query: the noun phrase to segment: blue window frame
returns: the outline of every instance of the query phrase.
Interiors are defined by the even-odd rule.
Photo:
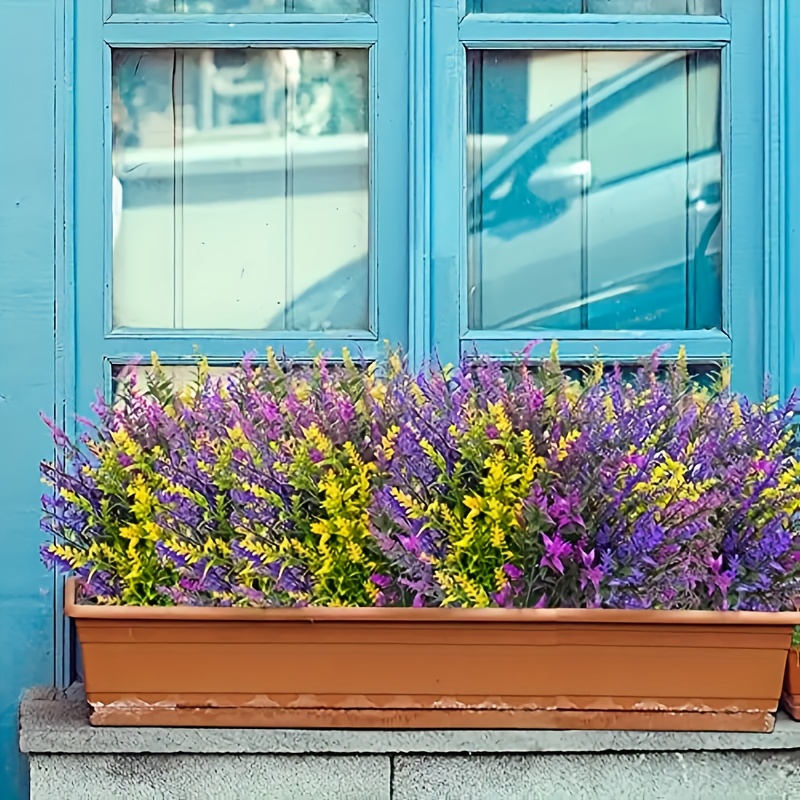
[[[628,361],[640,358],[664,343],[673,356],[683,344],[691,361],[711,363],[730,358],[737,388],[758,393],[767,364],[765,359],[770,323],[765,311],[764,162],[764,9],[757,3],[722,2],[722,15],[470,13],[460,0],[440,0],[433,5],[432,156],[432,345],[446,361],[477,350],[502,357],[521,350],[530,340],[543,340],[538,353],[548,350],[551,339],[558,338],[563,358],[576,361],[600,356]],[[631,96],[664,81],[646,64],[671,63],[669,54],[683,53],[717,66],[719,74],[718,162],[721,154],[721,188],[701,199],[705,207],[715,203],[719,212],[703,228],[716,236],[721,257],[719,286],[698,289],[691,276],[697,258],[687,257],[686,324],[675,324],[681,315],[663,314],[669,326],[646,320],[644,325],[626,324],[637,315],[618,312],[593,314],[586,289],[586,261],[592,259],[592,246],[583,252],[584,289],[569,306],[574,314],[527,314],[536,324],[516,323],[510,309],[537,309],[535,299],[567,281],[565,260],[552,259],[534,276],[530,271],[547,247],[559,248],[561,241],[530,236],[514,250],[514,233],[506,233],[493,263],[484,258],[484,270],[506,271],[500,291],[490,301],[489,324],[477,325],[471,306],[478,281],[474,278],[475,216],[488,226],[486,193],[497,192],[500,206],[516,184],[495,158],[477,179],[466,142],[477,133],[473,97],[475,61],[491,61],[494,74],[520,56],[564,55],[602,62],[605,56],[647,52],[650,59],[596,86],[579,85],[571,106],[565,103],[522,130],[534,144],[526,144],[518,135],[506,144],[509,165],[524,160],[520,153],[561,146],[570,125],[587,135],[597,123],[620,112],[603,106],[632,106]],[[622,239],[617,252],[620,264],[662,254],[648,250],[660,246],[648,225],[649,237]],[[516,109],[499,106],[494,91],[510,84],[508,68],[496,86],[484,85],[482,98],[503,116]],[[622,213],[631,215],[653,190],[636,192],[633,179],[629,199],[615,199]],[[594,297],[628,293],[632,287],[600,281]],[[719,307],[704,315],[713,323],[699,323],[697,308],[710,299]],[[650,300],[672,290],[656,280],[650,288]],[[540,195],[515,202],[538,205],[538,213],[549,213]],[[588,200],[589,219],[593,208],[589,189],[578,189],[576,195]],[[695,110],[702,114],[709,101],[694,94]],[[532,8],[532,4],[522,0],[515,8]],[[602,224],[609,225],[608,215],[597,214]],[[522,88],[533,97],[537,85]],[[686,157],[690,173],[695,155]],[[628,77],[637,70],[642,74],[638,80]],[[698,238],[707,247],[709,236]]]
[[[320,348],[338,350],[345,345],[374,357],[385,341],[408,342],[408,10],[404,4],[374,0],[369,13],[262,13],[271,4],[253,3],[253,13],[163,13],[164,3],[156,8],[162,13],[115,13],[111,0],[83,0],[75,5],[75,164],[75,365],[77,406],[86,407],[98,385],[110,388],[114,366],[155,350],[166,365],[192,362],[198,349],[214,363],[235,363],[244,353],[272,347],[295,357],[308,356],[310,339]],[[339,254],[321,294],[311,298],[299,288],[293,295],[290,310],[271,313],[265,324],[241,309],[253,307],[248,293],[275,289],[262,281],[230,298],[214,274],[229,276],[238,235],[263,248],[258,254],[262,265],[270,259],[281,276],[290,257],[270,253],[276,242],[295,249],[301,269],[314,269],[314,257],[324,260],[331,245],[316,240],[313,223],[323,221],[332,234],[348,223],[356,232],[339,243]],[[296,78],[306,64],[309,77],[337,100],[342,98],[341,81],[335,86],[337,63],[362,87],[361,109],[330,112],[365,117],[321,155],[318,145],[325,137],[299,134],[299,106],[309,102]],[[239,122],[245,110],[251,123],[253,102],[278,104],[286,116],[283,130],[269,139],[265,118],[258,118],[262,133],[224,145],[234,129],[203,131],[216,116]],[[246,70],[260,58],[275,59],[286,53],[284,80],[270,100],[260,97],[270,88],[255,84]],[[302,305],[324,300],[342,293],[340,308],[365,307],[349,315],[357,324],[328,324],[322,313],[302,312]],[[336,216],[339,194],[330,199],[342,181],[358,183],[351,217]],[[359,162],[325,175],[330,154]],[[277,237],[252,233],[277,222],[282,229]],[[198,258],[199,246],[215,245],[215,260]],[[234,99],[221,110],[212,93],[224,91]],[[190,287],[200,281],[206,295],[198,306]],[[359,247],[359,257],[348,264],[341,250]],[[268,170],[276,158],[280,166],[248,182],[252,170]],[[250,208],[243,201],[255,191],[262,206]],[[261,198],[266,185],[275,197],[267,208]],[[120,129],[118,115],[138,124]],[[166,293],[175,294],[168,308],[161,308]],[[232,230],[246,214],[250,225]],[[249,165],[242,166],[246,152],[255,152]],[[338,5],[329,1],[315,8],[335,9]],[[353,152],[335,155],[354,141]],[[199,269],[200,273],[186,279],[182,272]],[[293,79],[292,111],[287,88]],[[148,3],[128,4],[129,8],[145,9]],[[238,7],[227,0],[216,8]],[[120,141],[135,141],[126,152]]]
[[[308,342],[336,352],[343,344],[373,356],[386,340],[406,346],[415,364],[435,353],[445,362],[476,351],[506,357],[539,339],[542,354],[557,337],[564,359],[577,362],[595,355],[632,362],[666,343],[669,356],[685,345],[689,358],[700,365],[730,358],[737,388],[757,394],[765,371],[784,372],[785,331],[776,334],[775,309],[784,299],[782,255],[775,255],[768,232],[783,206],[763,207],[776,166],[768,158],[775,140],[767,115],[774,98],[773,52],[765,44],[770,19],[782,13],[782,0],[771,0],[765,6],[722,0],[718,17],[715,3],[688,5],[686,14],[484,13],[464,0],[372,0],[369,13],[113,13],[111,0],[74,3],[75,56],[74,161],[66,160],[74,175],[75,400],[84,407],[100,383],[110,388],[114,365],[155,349],[165,363],[190,363],[197,349],[221,365],[269,345],[300,358],[308,353]],[[360,301],[352,287],[366,294],[368,322],[356,325],[252,325],[245,314],[209,326],[183,306],[160,324],[129,323],[115,303],[115,288],[135,286],[144,312],[155,312],[145,295],[150,273],[132,266],[122,281],[114,267],[115,135],[116,64],[132,54],[185,54],[184,64],[195,64],[195,55],[292,50],[362,54],[368,63],[368,287],[341,268],[314,287],[296,292],[284,313],[309,320],[301,306],[337,301],[345,309]],[[511,272],[491,290],[489,276],[521,257],[506,246],[489,258],[479,244],[492,211],[489,192],[504,182],[503,161],[516,165],[511,138],[476,170],[476,131],[489,141],[499,128],[531,138],[538,167],[572,136],[585,149],[605,140],[605,178],[596,185],[616,188],[628,181],[628,205],[649,193],[633,179],[653,170],[647,160],[629,175],[615,174],[609,147],[615,131],[599,133],[605,119],[613,119],[667,80],[647,65],[661,63],[687,77],[685,120],[697,132],[695,146],[687,133],[686,154],[666,148],[658,169],[679,165],[685,173],[709,154],[720,174],[715,191],[698,197],[708,211],[693,240],[706,247],[712,237],[719,263],[713,279],[705,280],[693,245],[679,269],[681,283],[653,280],[633,311],[613,298],[633,290],[593,270],[592,196],[584,174],[570,175],[575,195],[547,201],[541,173],[533,183],[537,207],[519,224],[546,228],[535,214],[583,204],[583,222],[574,228],[581,245],[572,277],[559,264],[538,276]],[[539,99],[551,112],[529,124],[520,96],[536,97],[531,75],[547,76],[549,56],[584,64],[584,76],[570,100]],[[637,53],[648,56],[631,69],[594,82],[586,68]],[[659,256],[657,245],[628,237],[618,249],[621,264]],[[173,135],[189,106],[172,105]],[[689,211],[671,220],[675,231],[689,226]],[[188,189],[170,189],[175,208]],[[492,9],[535,7],[524,0]],[[531,299],[549,292],[556,298],[549,304]],[[169,225],[175,248],[177,211]],[[663,307],[656,314],[646,305],[659,299]],[[504,101],[496,87],[514,90]]]

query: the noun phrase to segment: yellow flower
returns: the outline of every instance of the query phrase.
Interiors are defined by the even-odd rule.
[[[385,401],[387,389],[385,384],[378,382],[380,383],[375,383],[369,386],[369,393],[372,398],[377,404],[382,406]]]
[[[500,403],[490,403],[488,405],[489,414],[494,425],[497,429],[501,436],[508,436],[512,431],[512,424],[508,417],[504,406]]]
[[[492,529],[491,539],[491,543],[493,547],[499,550],[504,550],[506,538],[504,532],[499,525],[494,525]]]
[[[382,440],[381,445],[384,455],[387,460],[393,459],[395,444],[400,431],[399,426],[393,424],[387,431]]]
[[[464,498],[463,502],[466,507],[474,511],[478,512],[482,510],[484,501],[484,498],[478,495],[470,495]]]
[[[139,524],[133,524],[121,527],[119,533],[122,538],[135,542],[142,538],[142,530]]]
[[[374,603],[378,595],[379,589],[370,579],[364,581],[364,589],[370,600]]]
[[[332,451],[332,443],[315,422],[305,430],[306,441],[314,448],[327,455]]]
[[[161,534],[161,530],[159,525],[151,520],[143,524],[142,527],[146,538],[153,541],[158,541]]]
[[[58,544],[52,544],[48,546],[48,551],[57,557],[69,563],[73,569],[77,568],[86,563],[87,557],[85,553],[74,546]]]
[[[352,359],[349,349],[346,347],[342,347],[342,360],[345,366],[349,370],[355,370],[355,365]]]
[[[568,433],[566,437],[560,437],[556,449],[556,455],[559,462],[564,460],[568,457],[570,445],[574,443],[580,438],[581,434],[579,430],[573,430]]]
[[[456,583],[462,590],[474,607],[487,607],[489,604],[489,598],[484,589],[462,575],[455,575],[454,579]]]
[[[132,440],[126,430],[122,429],[120,430],[116,430],[111,432],[112,441],[118,446],[121,451],[131,457],[135,457],[141,453],[141,450],[137,443]]]
[[[356,543],[352,541],[347,541],[347,551],[352,562],[357,564],[364,561],[364,555],[360,546]]]

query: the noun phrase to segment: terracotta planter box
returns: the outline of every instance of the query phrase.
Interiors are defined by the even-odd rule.
[[[796,720],[800,721],[800,648],[792,648],[788,655],[784,680],[782,700],[782,705],[789,715]]]
[[[121,725],[333,728],[571,728],[594,729],[771,731],[794,626],[800,619],[797,613],[462,609],[274,609],[101,607],[75,604],[73,582],[67,582],[66,613],[76,621],[83,654],[86,691],[95,725]]]

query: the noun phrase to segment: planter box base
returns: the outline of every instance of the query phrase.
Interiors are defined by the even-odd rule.
[[[800,721],[800,650],[794,646],[788,655],[785,673],[781,705],[793,719]]]
[[[319,728],[352,729],[513,729],[527,730],[544,729],[566,730],[713,731],[769,733],[774,729],[774,715],[768,712],[617,711],[421,709],[400,710],[362,709],[203,708],[172,708],[139,706],[96,706],[90,718],[91,725],[100,726],[273,728],[308,729]]]
[[[800,697],[785,692],[782,696],[782,702],[781,704],[784,710],[794,719],[800,722]]]

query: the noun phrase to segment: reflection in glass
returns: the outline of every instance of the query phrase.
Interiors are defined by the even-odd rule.
[[[188,13],[192,14],[219,13],[321,13],[337,14],[348,13],[365,13],[369,11],[369,0],[112,0],[113,13]]]
[[[529,51],[472,51],[469,58],[470,100],[468,160],[471,177],[468,232],[469,318],[471,329],[721,329],[721,244],[720,61],[719,52]]]
[[[468,6],[472,13],[570,13],[623,14],[666,14],[719,15],[721,11],[721,0],[473,0]]]
[[[368,161],[368,64],[366,51],[349,49],[123,50],[113,52],[114,193],[116,214],[113,283],[114,326],[172,328],[315,330],[368,328],[368,242],[369,238]]]

